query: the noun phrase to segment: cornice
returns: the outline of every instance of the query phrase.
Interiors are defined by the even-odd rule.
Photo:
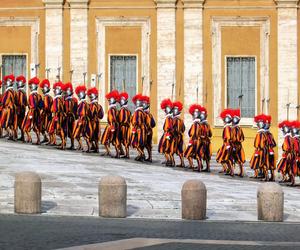
[[[205,0],[181,0],[183,4],[183,7],[186,8],[203,8],[203,6],[205,2]]]
[[[157,8],[175,8],[177,3],[177,0],[154,0],[155,4],[156,4]]]

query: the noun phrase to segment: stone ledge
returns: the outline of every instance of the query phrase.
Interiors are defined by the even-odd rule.
[[[157,8],[175,8],[178,0],[154,0],[154,1],[157,6]]]
[[[184,6],[182,7],[187,8],[203,8],[203,6],[206,0],[181,0]]]
[[[43,2],[46,8],[62,8],[63,6],[64,0],[43,0]]]
[[[67,1],[71,8],[87,8],[89,4],[90,0],[67,0]]]
[[[275,0],[273,1],[277,4],[277,8],[297,8],[299,1],[300,0]]]

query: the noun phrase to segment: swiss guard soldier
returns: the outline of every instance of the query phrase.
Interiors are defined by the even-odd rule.
[[[150,112],[150,98],[147,96],[142,96],[143,109],[145,116],[145,147],[148,153],[148,158],[145,159],[145,161],[152,162],[152,144],[153,132],[153,128],[157,125],[153,116]]]
[[[267,149],[266,154],[267,152],[267,157],[268,169],[269,169],[271,173],[271,177],[270,181],[275,181],[275,177],[274,172],[276,168],[276,163],[275,158],[274,149],[276,146],[276,142],[273,135],[270,131],[269,129],[271,125],[272,116],[267,115],[266,118],[264,130],[265,130],[265,134],[267,138]]]
[[[299,121],[295,121],[293,122],[292,123],[292,128],[293,144],[294,158],[295,156],[293,170],[294,176],[299,176],[300,174],[300,123]]]
[[[277,166],[278,172],[280,172],[282,176],[282,178],[281,182],[291,182],[292,187],[295,183],[295,177],[296,171],[294,171],[295,161],[295,157],[293,145],[293,140],[291,132],[292,128],[292,123],[289,121],[284,121],[280,123],[278,127],[281,129],[284,136],[284,141],[282,145],[283,154]]]
[[[172,111],[173,105],[172,101],[169,99],[163,99],[161,103],[161,108],[165,113],[165,119],[163,127],[163,133],[160,139],[158,147],[158,152],[162,154],[164,154],[166,160],[164,163],[168,166],[172,166],[176,163],[174,163],[174,158],[172,161],[172,155],[171,157],[172,148],[171,150],[172,145],[172,141],[173,125],[173,115]]]
[[[130,138],[131,133],[130,128],[131,111],[128,108],[128,93],[124,92],[123,92],[119,95],[121,109],[120,107],[118,119],[119,119],[119,137],[120,147],[124,146],[125,150],[125,153],[124,158],[129,158],[130,156],[129,157]],[[120,152],[122,151],[121,149]]]
[[[47,135],[50,125],[52,119],[52,115],[51,108],[53,103],[53,99],[51,95],[50,94],[50,83],[48,79],[44,79],[40,84],[40,88],[42,89],[43,95],[43,107],[41,111],[42,131],[41,131],[44,137],[43,141],[40,143],[45,143],[49,142]]]
[[[256,136],[254,140],[254,146],[255,150],[252,157],[250,161],[250,166],[254,171],[254,178],[258,178],[259,176],[259,172],[261,172],[264,174],[265,180],[268,180],[268,176],[267,149],[268,151],[267,144],[267,137],[265,131],[265,127],[267,116],[263,114],[261,114],[254,117],[254,120],[257,125],[258,129]]]
[[[136,94],[132,99],[132,100],[136,107],[131,119],[131,128],[132,126],[131,135],[131,146],[137,150],[138,154],[138,156],[134,159],[137,161],[141,161],[145,160],[145,156],[144,151],[146,136],[146,129],[145,124],[146,118],[145,113],[143,109],[143,96],[140,94]]]
[[[190,106],[189,111],[193,118],[193,122],[190,128],[188,133],[189,137],[189,143],[184,153],[184,156],[188,159],[189,163],[189,168],[190,168],[196,171],[201,171],[202,169],[201,157],[199,151],[200,153],[201,139],[201,135],[200,130],[201,132],[200,116],[202,107],[198,104],[194,104]],[[193,159],[196,159],[198,164],[198,168],[194,168],[193,161]]]
[[[7,131],[9,136],[9,139],[14,139],[15,135],[14,130],[16,126],[15,125],[16,120],[15,122],[16,102],[15,104],[16,99],[15,92],[13,88],[13,86],[15,79],[14,75],[9,75],[4,77],[4,83],[6,86],[6,88],[2,98],[2,103],[3,107],[1,121],[1,127]]]
[[[2,100],[3,96],[0,92],[0,138],[4,137],[3,136],[3,130],[1,124],[1,120],[3,109],[3,105]],[[2,88],[2,82],[0,79],[0,88]]]
[[[65,84],[64,85],[64,93],[65,91],[64,105],[65,109],[66,117],[64,124],[64,129],[65,137],[69,137],[71,142],[71,145],[69,149],[74,149],[74,141],[73,132],[75,124],[75,122],[77,118],[77,109],[78,103],[77,99],[73,96],[73,88],[72,84],[69,82]]]
[[[17,125],[21,132],[21,137],[17,140],[25,141],[24,137],[24,133],[22,125],[25,117],[26,112],[26,108],[28,104],[26,91],[25,89],[26,79],[24,76],[20,76],[16,78],[17,85],[16,100],[16,109],[17,109],[16,113]],[[17,138],[17,129],[15,132]]]
[[[180,117],[183,107],[182,103],[179,101],[174,101],[172,107],[173,105],[173,134],[174,136],[172,149],[174,150],[172,155],[176,154],[178,155],[180,159],[180,164],[176,166],[179,167],[185,167],[183,153],[184,153],[183,149],[184,143],[183,139],[185,130],[184,120]]]
[[[231,142],[232,134],[231,136],[232,131],[231,126],[233,116],[232,112],[233,113],[231,109],[226,109],[221,112],[220,116],[224,123],[224,127],[222,136],[223,140],[223,144],[219,150],[218,150],[216,158],[216,161],[222,164],[223,168],[223,172],[228,173],[233,177],[234,175],[234,171],[232,155],[232,147]]]
[[[36,77],[33,78],[28,81],[29,86],[30,90],[31,91],[28,100],[28,105],[29,109],[27,112],[22,125],[25,134],[26,134],[27,138],[27,142],[32,142],[32,138],[30,134],[32,128],[35,134],[36,134],[37,140],[36,144],[39,145],[40,143],[41,123],[41,119],[40,112],[43,105],[42,99],[41,95],[37,92],[39,86],[40,80]]]
[[[210,162],[212,153],[211,142],[212,133],[210,125],[208,124],[207,117],[207,111],[205,107],[201,107],[200,110],[200,139],[201,137],[200,153],[201,159],[206,162],[206,169],[202,170],[202,171],[206,172],[210,172]]]
[[[101,125],[100,123],[103,118],[104,114],[102,106],[98,103],[98,91],[96,87],[88,89],[87,94],[90,100],[89,108],[90,120],[92,128],[92,136],[91,138],[92,148],[95,152],[99,152],[99,142],[101,138]]]
[[[242,143],[244,140],[244,134],[242,129],[239,125],[239,123],[241,119],[241,114],[240,109],[233,110],[233,115],[231,133],[232,151],[232,157],[234,161],[234,163],[238,164],[240,168],[240,172],[237,176],[243,177],[244,175],[243,166],[245,162],[245,155]]]
[[[75,92],[79,99],[77,111],[77,114],[78,118],[75,124],[73,132],[73,137],[78,141],[79,147],[78,145],[78,150],[83,150],[82,142],[81,141],[81,137],[83,137],[86,142],[87,146],[87,148],[86,152],[90,152],[91,147],[91,143],[90,143],[92,136],[92,131],[93,133],[92,126],[90,121],[89,112],[89,106],[87,102],[86,101],[86,87],[83,85],[76,87]]]
[[[119,92],[116,90],[114,90],[107,94],[106,95],[106,99],[108,100],[109,106],[107,116],[107,123],[108,123],[102,135],[101,140],[101,144],[105,146],[106,152],[102,155],[105,156],[111,156],[110,148],[110,144],[113,144],[115,148],[116,152],[116,154],[115,158],[120,158],[119,146],[118,131],[118,115],[117,104],[119,100]]]
[[[60,149],[65,149],[66,144],[63,126],[64,122],[65,115],[64,110],[64,101],[62,95],[63,90],[64,86],[62,82],[56,82],[53,86],[54,96],[52,105],[51,110],[52,114],[52,118],[51,123],[49,128],[50,144],[51,145],[56,145],[56,135],[60,137],[61,143]]]

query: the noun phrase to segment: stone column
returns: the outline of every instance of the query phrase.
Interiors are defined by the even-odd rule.
[[[157,90],[158,112],[157,126],[158,128],[158,139],[161,135],[165,116],[163,111],[160,108],[160,104],[163,99],[167,98],[171,98],[172,94],[172,84],[175,83],[176,84],[176,22],[176,15],[175,11],[176,5],[177,0],[155,0],[157,7]],[[175,85],[174,87],[174,96],[175,94]]]
[[[278,120],[279,122],[287,118],[287,113],[286,104],[291,102],[291,106],[295,107],[298,103],[298,84],[297,69],[298,65],[297,58],[297,6],[298,0],[276,0],[278,11],[278,82]],[[291,108],[289,114],[289,120],[297,119],[297,112],[295,108]],[[283,137],[279,130],[279,145],[281,145]]]
[[[63,4],[64,0],[43,0],[46,10],[45,23],[46,27],[45,36],[46,34],[45,41],[45,57],[46,63],[45,61],[46,68],[50,68],[51,70],[49,74],[49,79],[51,83],[55,82],[57,74],[57,68],[63,66]],[[62,73],[63,71],[61,67],[60,73],[62,79]],[[44,69],[40,69],[40,72],[46,70]]]
[[[83,82],[83,73],[87,72],[88,68],[88,6],[89,0],[68,0],[70,7],[70,59],[71,67],[74,71],[73,73],[72,80],[75,86]],[[86,75],[86,84],[88,81],[88,75]]]
[[[184,116],[186,127],[191,127],[192,119],[188,111],[189,106],[197,101],[197,86],[198,88],[198,100],[199,104],[203,104],[203,60],[203,19],[202,15],[203,9],[203,4],[205,0],[182,0],[184,7],[184,102],[185,112]]]

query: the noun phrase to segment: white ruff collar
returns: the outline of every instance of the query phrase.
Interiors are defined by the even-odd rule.
[[[8,87],[4,90],[7,91],[11,89],[13,89],[13,86],[9,86],[11,87]]]
[[[57,95],[53,98],[56,99],[60,97],[63,97],[61,95]]]
[[[78,104],[82,104],[81,103],[86,101],[86,99],[82,99],[80,100],[79,100]]]

